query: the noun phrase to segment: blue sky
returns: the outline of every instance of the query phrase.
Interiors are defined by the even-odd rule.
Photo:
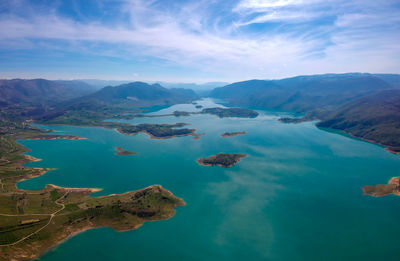
[[[180,82],[234,81],[252,79],[271,79],[306,74],[353,72],[400,73],[400,0],[394,0],[194,0],[122,0],[118,1],[104,0],[9,0],[0,2],[0,78],[89,79],[161,81]]]

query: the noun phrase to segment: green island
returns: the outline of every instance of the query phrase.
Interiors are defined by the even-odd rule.
[[[282,117],[278,119],[280,122],[287,123],[292,123],[297,124],[295,123],[300,123],[312,120],[307,117],[302,117],[298,118],[294,117]]]
[[[389,180],[388,184],[379,184],[375,186],[372,186],[368,185],[363,187],[362,189],[365,195],[369,195],[377,197],[385,196],[391,194],[397,195],[400,196],[400,177],[394,177]]]
[[[243,154],[225,153],[219,153],[206,158],[201,158],[196,161],[201,165],[206,166],[215,166],[215,165],[223,167],[231,167],[237,163],[243,158],[247,156],[247,154]]]
[[[194,129],[180,128],[184,126],[188,124],[185,123],[178,123],[174,124],[146,124],[130,125],[126,125],[122,126],[117,129],[120,133],[129,135],[133,135],[137,134],[141,132],[148,134],[152,139],[166,139],[176,137],[192,135],[196,140],[201,136],[195,133],[196,129]],[[175,129],[179,128],[181,129]]]
[[[122,194],[97,197],[90,197],[91,193],[97,192],[101,189],[73,188],[64,188],[48,184],[44,189],[32,191],[18,189],[15,184],[20,181],[40,176],[52,169],[44,168],[25,167],[25,163],[40,160],[27,155],[22,155],[29,150],[15,141],[19,140],[40,139],[83,139],[79,137],[67,135],[49,134],[49,131],[30,126],[27,122],[16,122],[9,124],[2,123],[0,141],[0,260],[18,260],[35,259],[48,250],[80,232],[93,228],[107,226],[119,231],[136,229],[146,221],[169,219],[175,212],[174,208],[186,204],[183,200],[176,197],[170,192],[159,185],[154,185],[143,189]]]
[[[241,135],[243,135],[247,133],[244,131],[240,131],[242,132],[226,132],[220,135],[223,137],[231,137]]]
[[[114,154],[117,155],[133,155],[137,154],[136,152],[132,152],[132,151],[125,150],[121,147],[116,147],[116,151],[117,150],[119,151]]]
[[[242,108],[221,108],[217,107],[215,108],[207,108],[203,109],[200,113],[205,114],[212,114],[217,116],[221,118],[228,117],[234,117],[249,118],[253,118],[258,117],[259,113],[253,110]]]
[[[173,115],[177,117],[186,116],[190,116],[191,113],[190,112],[182,111],[175,111],[174,110]]]

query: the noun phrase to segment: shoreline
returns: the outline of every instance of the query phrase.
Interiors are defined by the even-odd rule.
[[[104,189],[100,188],[77,188],[63,187],[52,184],[48,184],[44,187],[46,188],[50,187],[51,188],[63,190],[77,192],[89,192],[90,194],[102,191]]]
[[[29,155],[23,154],[26,159],[30,161],[28,162],[36,162],[41,161],[44,159],[34,157]]]
[[[67,140],[85,140],[88,138],[76,136],[71,136],[73,137],[48,137],[50,138],[44,137],[27,138],[20,139],[23,140],[45,140],[43,139],[50,140],[62,139]]]
[[[315,125],[317,128],[322,130],[325,131],[333,133],[342,134],[342,136],[348,135],[349,136],[352,138],[362,141],[370,143],[377,145],[381,147],[388,152],[396,155],[400,155],[400,151],[396,151],[392,150],[390,145],[386,145],[377,141],[372,140],[357,136],[351,132],[348,132],[344,130],[326,127],[319,127],[316,125]]]
[[[383,147],[384,150],[393,154],[400,155],[400,151],[395,151],[391,149],[391,146],[380,143],[376,141],[367,139],[365,138],[359,137],[350,132],[347,132],[343,130],[337,130],[340,132],[350,135],[351,137],[359,139],[363,141],[378,145],[382,147]],[[334,130],[336,130],[335,128]]]

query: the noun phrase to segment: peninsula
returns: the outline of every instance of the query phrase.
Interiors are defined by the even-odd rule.
[[[380,197],[392,194],[400,196],[400,177],[394,177],[389,180],[388,184],[379,184],[375,186],[364,186],[362,189],[365,195],[372,195],[370,196]]]
[[[206,158],[201,158],[196,161],[201,165],[206,166],[215,166],[215,165],[223,167],[231,167],[237,163],[243,158],[247,156],[247,154],[243,154],[225,153],[219,153]]]
[[[244,131],[240,131],[242,132],[226,132],[220,135],[223,137],[231,137],[241,135],[243,135],[247,133]]]

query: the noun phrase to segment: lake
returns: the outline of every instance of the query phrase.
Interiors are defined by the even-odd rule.
[[[321,260],[399,260],[398,253],[400,226],[400,196],[389,196],[378,198],[363,196],[361,186],[386,183],[392,176],[400,176],[400,157],[385,151],[382,147],[332,132],[320,130],[311,122],[296,124],[283,124],[276,119],[290,114],[281,112],[259,110],[260,115],[255,119],[225,118],[201,114],[184,117],[167,117],[141,118],[120,121],[134,123],[190,123],[190,128],[196,128],[198,133],[206,133],[197,141],[191,136],[160,140],[151,139],[144,132],[134,136],[123,135],[114,130],[94,127],[42,126],[66,134],[82,136],[88,140],[45,140],[19,141],[31,150],[28,154],[44,160],[27,164],[36,167],[57,168],[40,177],[18,183],[18,187],[24,189],[39,189],[48,184],[70,187],[104,188],[95,196],[136,190],[154,184],[159,184],[186,201],[187,205],[176,209],[176,215],[171,219],[146,223],[136,231],[116,232],[109,228],[93,229],[75,236],[44,255],[41,260],[180,260],[302,260],[306,261]],[[200,166],[195,159],[206,157],[220,152],[231,153],[247,153],[247,157],[231,168]],[[149,110],[149,114],[166,114],[175,110],[196,111],[195,104],[180,104],[158,110]],[[114,155],[116,146],[139,154],[126,156]],[[246,135],[223,138],[220,133],[246,130]],[[208,99],[197,102],[205,107],[221,106]]]

